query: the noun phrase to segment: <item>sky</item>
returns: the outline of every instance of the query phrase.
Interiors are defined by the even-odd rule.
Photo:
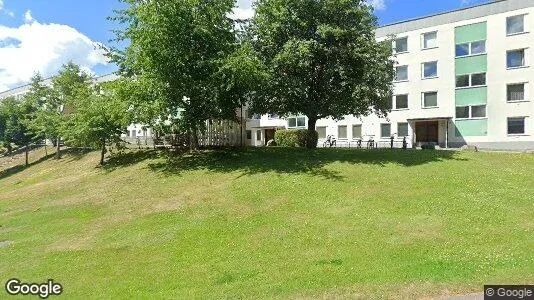
[[[96,76],[108,74],[115,71],[118,67],[108,62],[99,45],[115,45],[109,40],[114,37],[112,30],[118,25],[106,19],[113,14],[113,10],[121,8],[122,4],[117,0],[0,0],[0,92],[26,84],[35,72],[39,72],[45,77],[55,76],[63,64],[71,60],[81,66],[86,71]],[[492,0],[367,0],[374,6],[381,25],[451,10],[487,2]],[[254,13],[252,0],[237,0],[238,7],[234,10],[234,16],[241,18],[251,17]]]

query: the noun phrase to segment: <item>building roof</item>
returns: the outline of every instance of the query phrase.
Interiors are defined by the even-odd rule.
[[[462,21],[484,17],[492,15],[525,8],[534,7],[534,0],[495,0],[495,1],[478,5],[441,13],[398,22],[382,26],[377,29],[375,33],[377,37],[383,37],[421,29],[443,25]]]

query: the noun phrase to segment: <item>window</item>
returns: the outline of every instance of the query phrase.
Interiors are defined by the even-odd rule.
[[[406,37],[402,38],[400,38],[395,40],[395,51],[396,53],[400,53],[407,52],[408,50],[408,38]]]
[[[326,137],[326,127],[317,127],[316,130],[318,134],[318,138],[321,139],[325,139]]]
[[[476,106],[471,106],[471,118],[485,118],[486,116],[486,105],[480,105]]]
[[[134,138],[138,135],[136,134],[137,132],[135,129],[133,130],[131,130],[131,137]]]
[[[396,95],[394,98],[395,105],[394,106],[395,109],[408,109],[408,95],[406,94],[404,95]]]
[[[381,124],[381,137],[384,138],[390,138],[391,136],[391,124]]]
[[[470,85],[470,75],[460,75],[456,77],[456,87],[469,87]]]
[[[458,88],[471,87],[482,86],[486,85],[486,73],[477,73],[479,74],[474,74],[458,75],[456,78],[456,87]]]
[[[437,92],[425,92],[427,93],[423,93],[423,108],[427,108],[436,107],[438,106],[437,101]]]
[[[423,63],[423,67],[422,69],[423,75],[423,79],[428,78],[434,78],[438,76],[438,69],[437,62],[435,61],[433,62],[431,62]]]
[[[456,45],[456,57],[465,56],[471,55],[470,54],[470,44],[468,43],[466,44],[462,44]]]
[[[482,54],[486,53],[486,41],[477,41],[473,42],[461,44],[456,45],[456,57],[460,57],[465,56]]]
[[[288,120],[288,128],[306,127],[306,122],[305,117],[301,116],[302,117],[289,117]]]
[[[261,130],[257,130],[256,135],[256,139],[257,141],[261,141],[262,135],[262,134]]]
[[[485,118],[486,116],[486,105],[477,105],[475,106],[468,106],[456,107],[456,118],[458,119],[479,118]]]
[[[398,126],[397,131],[399,137],[404,137],[408,136],[408,123],[398,123],[397,126]]]
[[[470,111],[469,110],[469,106],[464,106],[466,107],[456,107],[456,118],[461,119],[465,118],[469,118]]]
[[[476,42],[472,42],[471,45],[471,55],[481,54],[486,53],[486,42],[484,41],[480,41]]]
[[[268,114],[268,119],[277,119],[280,117],[276,114]]]
[[[507,51],[507,67],[510,68],[514,68],[521,67],[525,66],[525,49],[509,51]]]
[[[362,137],[362,125],[353,125],[352,130],[352,135],[353,139],[358,139]]]
[[[250,130],[246,130],[246,136],[247,140],[251,140],[252,138],[252,131]]]
[[[512,118],[508,118],[508,134],[525,134],[525,118],[523,117],[516,117]]]
[[[436,48],[437,46],[437,32],[432,32],[428,33],[424,33],[422,38],[423,40],[422,44],[422,48],[425,49]]]
[[[471,86],[481,86],[486,85],[486,73],[482,73],[478,74],[471,74]]]
[[[408,66],[399,66],[397,67],[396,68],[396,74],[395,81],[404,81],[408,80]]]
[[[524,15],[518,15],[520,16],[516,16],[508,17],[506,20],[506,27],[507,35],[511,35],[515,34],[522,33],[525,31],[524,20]]]
[[[293,128],[296,127],[296,118],[288,118],[288,126],[289,128]]]
[[[507,86],[507,101],[511,102],[512,101],[520,101],[525,100],[525,85],[526,84],[523,83],[519,84],[511,84]]]
[[[347,126],[345,125],[341,126],[338,126],[338,138],[341,139],[347,139]]]

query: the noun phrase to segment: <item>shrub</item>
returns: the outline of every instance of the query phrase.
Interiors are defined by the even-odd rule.
[[[424,150],[434,150],[436,149],[436,145],[434,144],[424,144],[420,147]]]
[[[305,147],[306,145],[307,134],[308,130],[277,130],[275,134],[275,141],[278,146],[285,147]]]

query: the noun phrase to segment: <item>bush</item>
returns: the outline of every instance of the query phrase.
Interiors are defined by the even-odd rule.
[[[306,147],[306,141],[308,134],[308,130],[277,130],[275,134],[275,141],[278,146],[285,147]]]
[[[420,147],[424,150],[434,150],[436,149],[436,145],[434,144],[424,144]]]

